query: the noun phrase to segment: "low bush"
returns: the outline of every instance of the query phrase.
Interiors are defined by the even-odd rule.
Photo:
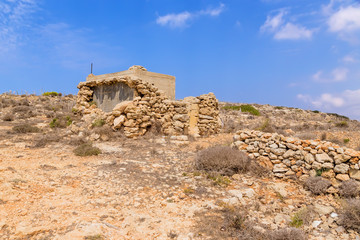
[[[346,121],[340,121],[342,122],[338,122],[334,125],[337,127],[342,128],[347,128],[348,126],[348,122]]]
[[[340,209],[339,220],[340,225],[347,229],[352,229],[357,231],[360,232],[360,200],[358,199],[348,199],[343,205],[342,209]]]
[[[56,96],[60,95],[56,92],[52,91],[53,92],[45,92],[41,95],[46,96]]]
[[[101,153],[101,150],[98,148],[93,146],[92,143],[86,143],[82,144],[76,148],[75,148],[73,152],[74,152],[76,156],[88,156],[97,155]]]
[[[275,131],[271,124],[270,119],[267,118],[264,122],[265,123],[260,124],[262,125],[255,130],[257,130],[270,133],[274,133]]]
[[[215,146],[199,151],[197,154],[195,160],[195,165],[196,169],[220,174],[230,176],[237,173],[243,173],[250,172],[262,175],[265,173],[265,170],[255,162],[250,159],[246,154],[238,150],[232,148],[228,146]]]
[[[66,128],[66,127],[71,125],[72,121],[71,117],[69,116],[58,116],[57,118],[53,118],[51,122],[49,124],[50,127],[53,128]]]
[[[311,191],[313,194],[318,195],[326,193],[326,192],[328,188],[331,184],[329,181],[319,176],[315,176],[317,177],[310,177],[305,181],[304,185],[306,189]]]
[[[237,105],[227,105],[223,107],[222,108],[222,109],[227,110],[239,111],[241,108],[241,106]]]
[[[12,128],[13,132],[18,133],[33,133],[40,132],[40,129],[34,126],[27,124],[19,124],[21,125],[17,125]]]
[[[46,146],[48,144],[54,142],[59,142],[61,138],[59,135],[59,134],[54,133],[56,134],[46,134],[35,139],[33,147],[37,148],[41,148]]]
[[[104,119],[97,119],[93,121],[92,126],[93,127],[101,127],[106,123]]]
[[[340,196],[347,198],[354,198],[358,196],[359,196],[360,191],[359,187],[359,183],[355,180],[352,179],[345,181],[340,184],[339,188],[339,192]]]
[[[196,225],[196,237],[201,237],[201,239],[226,239],[249,240],[261,240],[265,239],[274,240],[306,240],[306,235],[302,230],[294,228],[285,228],[277,230],[272,230],[265,228],[259,224],[250,220],[246,209],[241,209],[222,202],[223,209],[214,211],[204,212],[200,214],[200,218]]]
[[[344,138],[346,139],[343,139],[344,144],[346,144],[350,142],[350,139],[348,138]]]
[[[260,116],[260,112],[254,107],[252,105],[248,105],[248,104],[246,105],[242,105],[240,106],[241,112],[247,112],[255,116]]]
[[[6,114],[2,117],[3,122],[4,121],[13,121],[14,119],[14,115],[10,113],[8,113]]]
[[[328,115],[343,119],[348,120],[349,120],[349,117],[337,114],[338,113],[327,113]]]
[[[297,212],[292,216],[291,221],[289,225],[292,227],[294,227],[298,228],[304,225],[308,225],[313,219],[315,215],[314,209],[311,207],[307,207],[303,209],[302,209]]]

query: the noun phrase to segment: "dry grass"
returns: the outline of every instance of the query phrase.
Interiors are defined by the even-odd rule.
[[[306,189],[311,191],[313,194],[318,195],[326,193],[326,192],[328,188],[331,184],[329,181],[324,179],[324,178],[317,176],[315,177],[310,177],[305,181],[304,185]]]
[[[215,146],[199,151],[197,154],[195,160],[195,165],[196,169],[200,170],[204,170],[208,172],[212,172],[217,173],[224,175],[230,176],[237,173],[245,173],[249,172],[253,173],[257,175],[265,175],[266,170],[253,161],[244,153],[228,146]]]
[[[347,198],[354,198],[358,196],[359,196],[360,191],[359,188],[359,183],[355,180],[352,179],[345,181],[340,184],[339,188],[339,192],[340,196]]]

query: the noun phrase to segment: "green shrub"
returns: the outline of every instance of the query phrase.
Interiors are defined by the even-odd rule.
[[[247,112],[255,116],[260,116],[260,112],[255,108],[253,106],[246,104],[248,105],[242,105],[240,106],[241,112]]]
[[[348,138],[344,139],[343,140],[344,144],[346,144],[350,142],[350,139]]]
[[[104,119],[97,119],[93,121],[92,126],[93,127],[101,127],[106,123]]]
[[[223,107],[222,108],[222,109],[227,110],[239,111],[241,108],[241,106],[235,105],[227,105]]]
[[[316,110],[311,111],[314,113],[320,113],[320,111]]]
[[[99,148],[92,146],[92,143],[86,143],[82,144],[76,148],[75,148],[73,152],[74,152],[76,156],[88,156],[97,155],[101,153],[101,150]]]
[[[45,92],[41,95],[46,96],[58,96],[59,94],[58,93],[53,91],[54,92]]]
[[[15,126],[12,128],[13,132],[18,133],[33,133],[40,132],[40,129],[34,126],[32,126],[28,124],[23,124]]]
[[[71,125],[72,124],[72,120],[70,116],[59,116],[61,117],[53,118],[52,120],[49,124],[50,127],[53,128],[66,128],[66,127]]]
[[[313,208],[311,207],[307,207],[300,210],[293,215],[289,224],[290,226],[298,228],[304,225],[305,223],[306,225],[308,224],[313,220],[315,213]]]
[[[93,235],[85,236],[84,239],[87,240],[103,240],[104,239],[103,235],[99,234],[95,234],[97,235]]]
[[[346,120],[350,120],[349,117],[337,114],[338,113],[327,113],[328,115],[333,116],[339,118],[345,119]]]
[[[275,106],[274,108],[278,110],[284,109],[284,107],[280,106]]]

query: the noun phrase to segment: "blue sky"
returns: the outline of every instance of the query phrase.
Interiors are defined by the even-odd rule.
[[[84,81],[90,70],[90,63],[94,62],[94,75],[126,70],[133,65],[141,65],[152,71],[176,76],[176,95],[178,99],[213,92],[221,101],[242,102],[288,106],[339,113],[360,120],[360,2],[353,0],[221,0],[75,0],[0,0],[0,92],[15,91],[19,93],[41,93],[45,91],[55,91],[76,94],[78,82]]]

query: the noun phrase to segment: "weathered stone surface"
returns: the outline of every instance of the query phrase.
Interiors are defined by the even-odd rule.
[[[350,169],[349,174],[350,174],[350,178],[357,179],[355,180],[360,180],[360,170],[352,169]]]
[[[334,170],[336,173],[340,173],[344,174],[348,172],[349,168],[349,165],[345,164],[338,164],[340,165],[336,165],[334,169]]]
[[[125,116],[123,115],[120,116],[114,119],[114,123],[113,125],[115,129],[117,129],[121,127],[125,121]]]
[[[321,153],[323,154],[316,154],[315,157],[316,161],[322,163],[329,162],[333,162],[333,160],[325,153]]]

